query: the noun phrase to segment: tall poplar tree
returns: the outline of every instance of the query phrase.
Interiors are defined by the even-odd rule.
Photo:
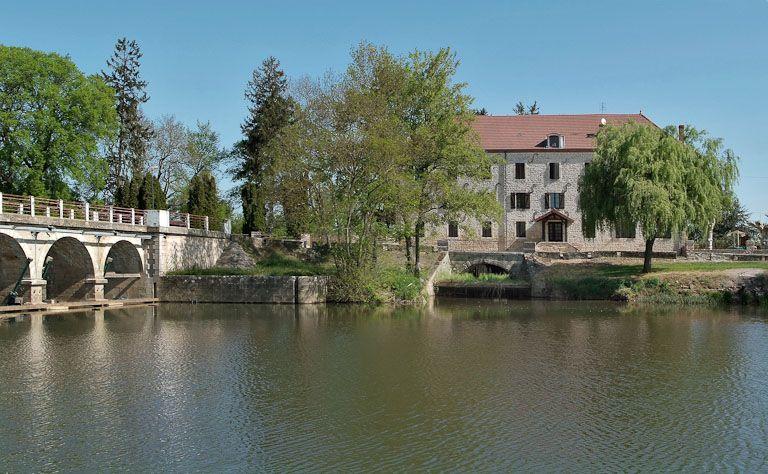
[[[137,41],[121,38],[116,42],[114,54],[107,60],[107,71],[102,71],[102,76],[105,82],[115,90],[115,104],[118,116],[118,132],[115,140],[109,144],[107,156],[109,167],[106,189],[108,195],[114,198],[118,188],[134,174],[137,178],[143,174],[144,162],[146,157],[147,143],[152,133],[151,125],[143,116],[141,105],[149,100],[146,90],[147,82],[140,77],[140,62],[142,55]]]
[[[241,182],[240,192],[243,203],[244,225],[243,232],[268,231],[275,204],[275,190],[273,173],[276,159],[270,149],[270,144],[285,126],[290,123],[294,106],[292,101],[287,95],[287,80],[278,60],[270,56],[254,71],[245,91],[245,96],[249,104],[248,109],[249,115],[241,127],[244,138],[234,145],[234,152],[238,162],[233,171],[235,179]]]

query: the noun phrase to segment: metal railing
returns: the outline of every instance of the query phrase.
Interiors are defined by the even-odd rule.
[[[146,225],[147,211],[139,209],[105,205],[92,204],[85,202],[77,202],[0,193],[0,214],[12,214],[85,221],[114,223],[132,225]],[[169,226],[182,227],[209,230],[209,217],[173,211],[169,211]]]
[[[169,225],[177,227],[182,227],[198,229],[209,230],[209,217],[174,211],[169,211]]]

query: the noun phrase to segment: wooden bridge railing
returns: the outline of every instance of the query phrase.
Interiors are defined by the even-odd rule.
[[[13,214],[87,221],[116,223],[132,225],[145,225],[146,221],[147,211],[138,209],[106,205],[91,204],[86,202],[76,202],[0,193],[0,214]],[[170,221],[171,226],[209,230],[209,217],[169,211]]]

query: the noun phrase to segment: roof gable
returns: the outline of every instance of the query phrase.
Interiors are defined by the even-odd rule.
[[[603,117],[609,125],[620,125],[632,121],[643,124],[656,125],[641,113],[639,114],[591,114],[569,115],[526,115],[504,116],[476,116],[473,122],[473,127],[479,135],[481,146],[487,151],[593,151],[595,146],[595,136],[599,129]],[[565,146],[561,149],[547,149],[545,139],[552,134],[563,136]]]

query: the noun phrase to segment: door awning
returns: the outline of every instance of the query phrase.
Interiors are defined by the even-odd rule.
[[[563,220],[567,222],[573,222],[573,219],[569,218],[566,214],[556,209],[551,209],[543,214],[539,216],[534,218],[533,222],[539,222],[548,220],[552,219],[556,219]]]

